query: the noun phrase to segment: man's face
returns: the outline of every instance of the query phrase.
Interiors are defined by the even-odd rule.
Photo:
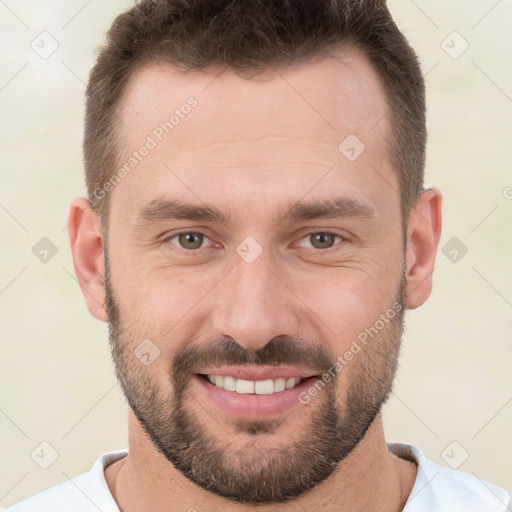
[[[383,138],[389,131],[385,94],[371,65],[356,51],[346,50],[339,58],[277,68],[278,72],[247,81],[229,71],[181,73],[170,67],[147,67],[132,77],[119,114],[126,127],[120,130],[124,145],[119,168],[149,139],[156,142],[111,192],[106,283],[112,350],[118,376],[133,412],[158,450],[190,480],[213,493],[246,503],[284,502],[316,486],[331,474],[363,437],[390,391],[399,350],[405,301],[404,259],[397,177],[391,167]],[[247,394],[218,388],[202,375],[238,376],[234,369],[276,370],[275,375],[308,377],[295,387],[268,394]],[[177,218],[171,202],[218,210],[226,218]],[[284,215],[298,202],[306,206],[317,202],[340,206],[336,214],[321,217],[319,208],[293,208],[294,215]],[[330,369],[336,376],[310,394],[308,390]],[[160,124],[168,120],[177,108],[179,120],[167,134]],[[192,96],[198,102],[193,108],[179,109]]]

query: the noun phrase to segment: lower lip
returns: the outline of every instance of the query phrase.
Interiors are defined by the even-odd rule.
[[[232,391],[228,391],[218,387],[196,374],[192,380],[195,381],[211,400],[225,412],[235,417],[249,419],[258,420],[274,417],[287,411],[295,405],[301,404],[298,397],[309,388],[318,378],[314,377],[307,378],[293,388],[276,393],[263,395],[249,394],[243,394]]]

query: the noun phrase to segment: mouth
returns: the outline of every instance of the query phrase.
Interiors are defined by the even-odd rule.
[[[194,374],[192,380],[199,391],[206,398],[208,403],[213,405],[220,410],[222,414],[230,417],[257,420],[270,419],[289,411],[298,406],[305,407],[300,398],[320,378],[316,375],[305,376],[284,376],[272,378],[253,380],[238,378],[232,375],[217,373]]]
[[[224,390],[241,394],[256,395],[267,395],[284,392],[286,390],[295,388],[307,378],[295,377],[280,377],[275,379],[255,380],[247,380],[227,375],[199,374],[198,376],[206,380],[216,387]]]

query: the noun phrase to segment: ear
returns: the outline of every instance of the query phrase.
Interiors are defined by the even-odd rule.
[[[68,231],[75,272],[89,311],[96,318],[103,321],[107,321],[107,317],[105,305],[105,289],[103,279],[105,270],[104,265],[104,241],[100,222],[97,215],[90,202],[84,197],[76,197],[71,202],[68,214]]]
[[[414,309],[422,305],[431,294],[432,286],[432,276],[438,244],[440,239],[442,224],[442,198],[441,193],[436,187],[431,187],[422,192],[415,206],[411,211],[408,224],[408,233],[406,257],[407,271],[407,293],[406,308]]]

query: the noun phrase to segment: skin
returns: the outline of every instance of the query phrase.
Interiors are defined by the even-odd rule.
[[[118,113],[129,129],[120,129],[124,147],[120,162],[143,144],[149,133],[192,95],[199,103],[111,192],[108,239],[111,286],[124,328],[116,343],[131,349],[148,337],[162,353],[150,366],[136,367],[133,356],[125,368],[134,377],[143,374],[164,397],[173,392],[168,372],[176,354],[188,344],[202,348],[208,342],[228,336],[249,352],[262,349],[273,337],[286,336],[292,341],[303,339],[333,360],[350,348],[352,341],[389,309],[396,299],[402,274],[406,293],[404,304],[409,310],[421,306],[431,293],[433,268],[441,230],[441,193],[435,188],[424,191],[407,219],[407,247],[403,248],[397,174],[391,167],[384,140],[389,128],[384,91],[374,70],[360,51],[346,48],[337,57],[272,68],[253,81],[221,68],[182,73],[169,66],[148,65],[132,76]],[[401,511],[417,476],[415,465],[391,454],[386,447],[380,411],[359,443],[321,483],[287,503],[267,503],[256,508],[263,511],[299,510],[348,511],[368,510]],[[106,481],[121,510],[171,510],[230,511],[255,510],[255,505],[239,503],[203,489],[184,476],[156,448],[131,408],[129,412],[129,455],[105,469]],[[312,424],[330,394],[323,391],[306,407],[298,403],[270,433],[251,434],[236,429],[236,418],[227,417],[197,389],[190,386],[182,404],[236,468],[236,450],[267,454],[278,447],[289,449]],[[97,319],[108,321],[105,285],[104,229],[86,198],[78,197],[71,202],[69,230],[74,266],[89,310]],[[277,212],[292,201],[351,197],[369,204],[375,213],[370,217],[343,217],[277,222]],[[232,226],[212,221],[168,220],[137,222],[137,212],[152,200],[164,197],[199,204],[211,204],[232,215]],[[379,348],[386,347],[384,333],[349,364],[331,386],[341,415],[352,383],[356,382],[364,361],[392,379],[393,368],[385,368]],[[162,241],[173,233],[185,231],[205,233],[204,246],[192,255],[176,239]],[[351,163],[337,148],[349,134],[356,134],[367,148]],[[249,235],[263,248],[260,256],[249,264],[236,253],[237,246]],[[309,234],[333,230],[344,239],[334,239],[330,250],[314,248]],[[401,333],[393,331],[386,340],[399,347]]]

